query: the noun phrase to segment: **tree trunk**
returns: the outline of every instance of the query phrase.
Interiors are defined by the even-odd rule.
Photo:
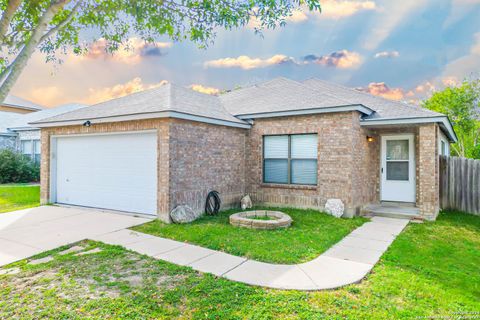
[[[19,77],[24,68],[39,44],[49,24],[53,18],[70,0],[54,0],[41,17],[38,24],[32,33],[30,38],[10,66],[10,71],[5,80],[0,86],[0,102],[3,102],[9,92]]]
[[[7,6],[7,7],[3,14],[1,19],[0,20],[0,43],[4,43],[4,39],[8,31],[9,26],[13,16],[16,11],[20,5],[21,4],[21,0],[9,0]]]

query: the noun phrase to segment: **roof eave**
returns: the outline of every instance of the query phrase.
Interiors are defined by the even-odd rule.
[[[9,127],[8,129],[12,131],[33,131],[41,129],[38,127],[27,126],[29,127]]]
[[[369,119],[365,119],[361,120],[361,126],[381,126],[386,125],[409,124],[437,123],[438,123],[442,129],[447,135],[451,142],[457,143],[458,139],[451,123],[447,116],[433,116],[431,117],[425,117],[403,118],[389,118]]]
[[[72,120],[56,121],[38,121],[30,123],[29,124],[39,128],[66,126],[79,125],[83,125],[86,121],[90,121],[93,124],[100,123],[117,122],[148,119],[161,118],[174,118],[193,121],[206,123],[247,129],[251,127],[251,125],[245,122],[237,122],[207,117],[174,111],[162,111],[158,112],[137,114],[113,116],[92,118],[85,118]]]
[[[375,111],[365,106],[360,104],[353,104],[355,105],[334,106],[330,107],[312,108],[306,109],[288,110],[282,111],[264,112],[248,114],[241,114],[235,116],[238,118],[244,120],[260,118],[280,117],[289,116],[306,115],[327,113],[357,111],[367,116],[371,115]]]
[[[2,106],[14,108],[29,110],[34,111],[39,111],[43,110],[42,108],[38,107],[30,107],[18,105],[7,103],[1,103],[0,105]]]

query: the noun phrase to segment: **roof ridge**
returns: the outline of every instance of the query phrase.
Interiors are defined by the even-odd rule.
[[[146,93],[151,92],[162,89],[167,86],[172,84],[169,82],[168,82],[159,86],[151,88],[147,88],[147,89],[135,92],[122,96],[110,99],[100,102],[91,105],[88,107],[94,107],[105,103],[114,101],[128,97],[132,97],[142,95]]]
[[[341,88],[367,96],[374,99],[385,101],[391,103],[398,103],[406,107],[408,107],[414,109],[420,109],[428,111],[432,111],[431,110],[408,104],[402,101],[388,99],[381,96],[377,96],[370,93],[365,92],[349,87],[335,83],[324,80],[315,77],[308,79],[304,81],[313,80],[314,80],[329,84],[337,87]]]
[[[321,93],[327,96],[332,97],[339,100],[346,102],[349,104],[354,105],[364,105],[361,103],[359,103],[344,99],[345,98],[340,98],[332,94],[324,92]],[[310,90],[315,92],[319,92],[318,91],[310,87],[305,85],[304,82],[299,82],[301,85]],[[315,80],[324,81],[317,78],[311,78],[304,81],[311,80]],[[371,109],[370,107],[366,106],[364,106],[370,109]]]

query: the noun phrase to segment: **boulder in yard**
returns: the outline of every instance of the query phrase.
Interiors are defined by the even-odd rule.
[[[187,223],[192,222],[199,218],[202,214],[201,213],[197,213],[191,208],[187,205],[180,205],[176,207],[169,213],[171,218],[174,223]]]
[[[325,205],[325,209],[326,213],[338,218],[342,216],[344,213],[344,206],[343,202],[339,199],[328,199]]]
[[[252,201],[250,196],[249,195],[245,195],[241,200],[241,206],[242,210],[245,210],[253,207]]]

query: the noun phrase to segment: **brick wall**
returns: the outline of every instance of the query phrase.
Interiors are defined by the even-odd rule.
[[[76,126],[49,128],[42,129],[41,135],[42,143],[41,178],[41,204],[49,203],[50,199],[49,189],[50,163],[50,135],[87,134],[114,132],[124,132],[156,129],[158,133],[158,214],[160,219],[167,221],[170,210],[178,204],[187,204],[196,210],[203,211],[206,195],[211,190],[220,191],[224,207],[238,204],[241,197],[244,193],[245,183],[245,129],[240,129],[181,120],[167,119],[146,120],[96,124],[90,127]]]
[[[170,183],[170,202],[172,208],[180,204],[189,204],[194,210],[203,212],[208,191],[217,190],[220,194],[223,208],[238,206],[241,198],[245,192],[245,138],[247,130],[243,129],[173,119],[170,124],[170,168],[171,172]]]
[[[358,199],[354,196],[353,187],[361,188],[359,199],[372,192],[363,190],[366,186],[359,179],[353,178],[357,170],[354,166],[354,145],[358,142],[359,120],[359,114],[355,112],[348,112],[344,113],[336,113],[264,119],[256,119],[253,127],[249,132],[247,142],[247,192],[251,194],[255,202],[288,206],[316,208],[323,208],[327,199],[332,198],[340,198],[345,204],[348,211],[355,211]],[[294,186],[267,184],[262,183],[263,158],[262,141],[264,135],[281,134],[300,134],[304,133],[318,133],[318,186]],[[359,166],[364,166],[367,162],[365,153],[360,156],[363,160]],[[366,180],[366,171],[362,167],[363,176]]]
[[[167,220],[169,211],[179,204],[187,204],[196,210],[202,210],[209,190],[220,191],[224,207],[236,206],[244,192],[251,194],[253,202],[298,207],[323,208],[328,198],[341,198],[350,214],[356,212],[358,208],[369,203],[379,201],[380,183],[380,134],[415,133],[417,176],[417,204],[425,218],[434,219],[438,212],[438,128],[436,124],[388,129],[367,129],[360,126],[358,112],[347,112],[255,120],[252,129],[248,130],[173,119],[159,119],[97,124],[90,127],[74,126],[42,129],[41,192],[41,203],[49,202],[50,135],[55,135],[134,131],[155,129],[158,133],[158,214],[161,219]],[[263,171],[263,136],[274,134],[318,133],[318,186],[290,186],[262,183]],[[374,142],[366,142],[367,135],[374,137]]]
[[[395,128],[381,128],[371,129],[367,131],[369,135],[373,137],[374,141],[370,143],[372,150],[371,172],[374,176],[375,196],[372,202],[380,202],[380,155],[381,135],[390,135],[408,133],[414,134],[415,149],[416,195],[416,205],[420,210],[420,214],[427,219],[435,219],[438,214],[439,207],[438,200],[439,184],[439,178],[438,147],[437,143],[440,132],[437,124],[428,124],[424,125],[419,125],[403,126]]]
[[[419,139],[418,172],[418,191],[417,189],[418,201],[417,206],[420,208],[420,212],[426,219],[433,220],[437,217],[439,210],[439,168],[438,145],[439,128],[437,124],[421,125],[418,132]]]
[[[113,132],[122,132],[148,130],[157,130],[158,134],[158,213],[160,218],[163,219],[167,216],[170,208],[169,199],[169,139],[169,119],[154,119],[152,120],[147,120],[109,123],[95,124],[90,127],[78,126],[73,126],[46,128],[41,130],[41,146],[42,150],[41,167],[41,203],[44,204],[50,202],[50,136],[55,135],[82,134],[89,134]]]

